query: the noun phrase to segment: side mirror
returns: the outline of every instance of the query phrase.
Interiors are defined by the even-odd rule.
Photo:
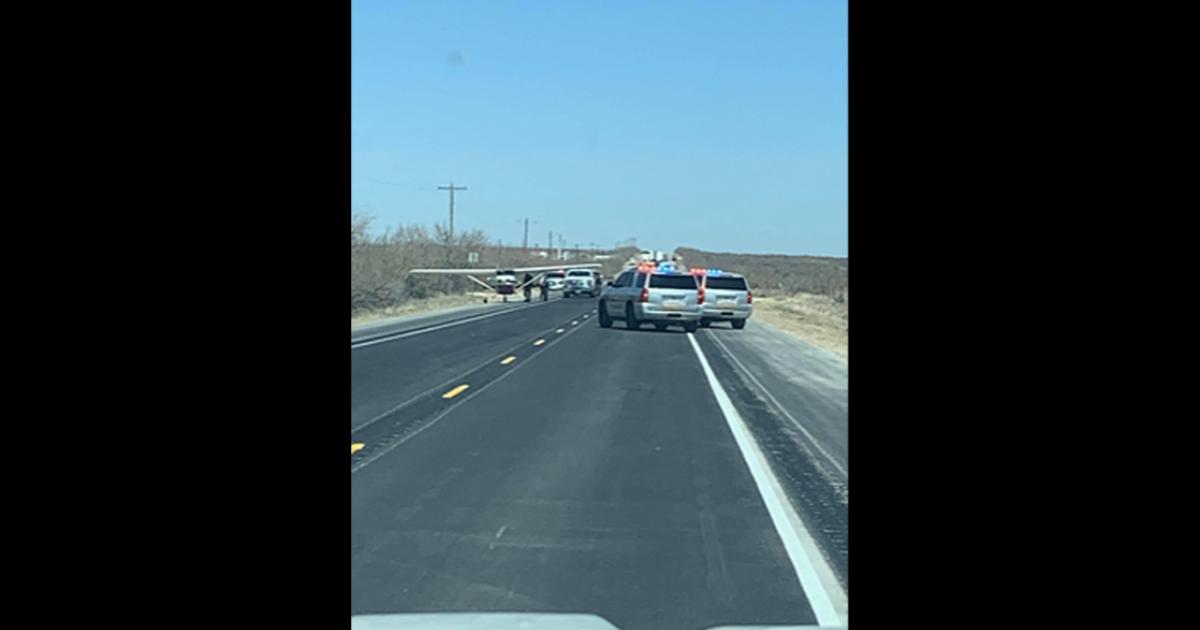
[[[608,281],[604,284],[609,287],[613,286],[613,282],[612,281]]]

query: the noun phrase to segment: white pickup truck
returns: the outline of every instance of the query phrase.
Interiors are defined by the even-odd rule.
[[[566,273],[563,297],[569,297],[579,294],[586,294],[593,298],[597,296],[599,292],[594,272],[590,269],[569,269]]]

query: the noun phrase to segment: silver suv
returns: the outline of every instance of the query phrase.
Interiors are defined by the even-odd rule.
[[[717,270],[706,270],[698,275],[704,295],[702,311],[701,325],[707,327],[714,321],[729,321],[734,329],[744,329],[747,320],[752,314],[752,294],[745,278],[741,274],[728,273]]]
[[[686,331],[693,332],[698,328],[701,316],[701,307],[698,281],[695,275],[674,271],[668,264],[661,267],[641,266],[623,271],[615,280],[602,291],[598,305],[599,325],[605,328],[611,327],[614,319],[624,320],[627,329],[639,329],[642,323],[651,323],[660,331],[672,324],[682,325]]]

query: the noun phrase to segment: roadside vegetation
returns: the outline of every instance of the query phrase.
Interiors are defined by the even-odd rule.
[[[386,229],[382,234],[371,234],[372,217],[353,213],[351,217],[351,320],[353,324],[394,316],[481,302],[485,297],[491,299],[493,294],[464,276],[432,275],[409,276],[409,270],[421,268],[497,268],[551,265],[555,262],[519,247],[505,247],[489,239],[483,231],[475,230],[457,232],[452,239],[444,225],[434,225],[432,231],[419,224]],[[601,269],[607,279],[613,277],[634,249],[601,252],[613,257],[600,263],[605,266]],[[468,262],[471,252],[479,254],[479,262]],[[492,274],[481,274],[480,280],[493,282]],[[594,262],[590,260],[563,261],[564,268],[573,262]]]
[[[688,267],[717,268],[746,276],[754,296],[754,317],[792,334],[806,342],[834,353],[848,362],[848,327],[849,313],[848,258],[727,253],[717,253],[681,247],[674,251]]]

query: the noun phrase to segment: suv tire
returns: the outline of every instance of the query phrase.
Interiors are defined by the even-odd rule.
[[[600,301],[598,309],[598,318],[600,327],[605,328],[610,328],[612,325],[612,320],[607,311],[606,305],[604,301]]]

